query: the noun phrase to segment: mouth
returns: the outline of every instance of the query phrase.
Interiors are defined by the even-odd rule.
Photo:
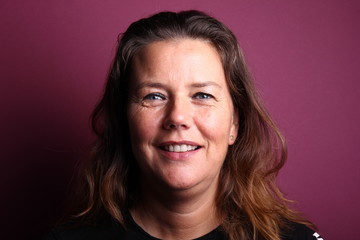
[[[201,147],[196,145],[182,144],[167,144],[169,145],[164,145],[160,146],[160,150],[161,149],[165,151],[172,152],[187,152],[196,150],[200,148]]]

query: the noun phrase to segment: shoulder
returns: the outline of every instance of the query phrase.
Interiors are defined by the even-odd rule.
[[[55,228],[45,236],[42,240],[77,240],[81,239],[94,240],[107,239],[111,240],[120,239],[123,233],[123,228],[118,224],[114,222],[108,222],[106,223],[87,225],[79,227],[69,226],[60,226]]]
[[[324,240],[319,234],[310,228],[303,224],[295,223],[294,224],[293,222],[289,224],[289,228],[283,231],[282,236],[282,240]]]

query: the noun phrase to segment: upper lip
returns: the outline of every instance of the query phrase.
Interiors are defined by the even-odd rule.
[[[184,145],[182,144],[187,145],[195,146],[199,146],[201,145],[197,143],[192,141],[183,140],[181,141],[169,141],[161,142],[158,146],[160,147],[172,145]]]

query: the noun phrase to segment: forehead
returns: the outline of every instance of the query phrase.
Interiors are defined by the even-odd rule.
[[[132,73],[136,78],[153,75],[165,75],[194,77],[197,75],[206,75],[209,77],[224,77],[224,72],[221,59],[215,47],[210,42],[200,39],[190,39],[187,38],[183,39],[175,39],[163,41],[156,41],[142,48],[134,57],[132,63]]]
[[[204,50],[201,52],[205,53],[205,52],[210,50],[211,51],[219,57],[219,54],[218,54],[216,49],[210,41],[204,39],[196,38],[178,37],[180,38],[175,38],[171,39],[156,41],[150,43],[141,48],[135,55],[135,57],[139,57],[137,56],[142,55],[145,53],[151,53],[153,49],[154,50],[156,51],[160,49],[162,50],[171,49],[175,52],[188,50],[189,51],[200,50]]]

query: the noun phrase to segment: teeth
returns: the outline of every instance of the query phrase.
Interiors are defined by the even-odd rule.
[[[195,150],[197,147],[195,146],[183,144],[179,145],[169,145],[164,147],[167,151],[174,152],[183,152]]]

